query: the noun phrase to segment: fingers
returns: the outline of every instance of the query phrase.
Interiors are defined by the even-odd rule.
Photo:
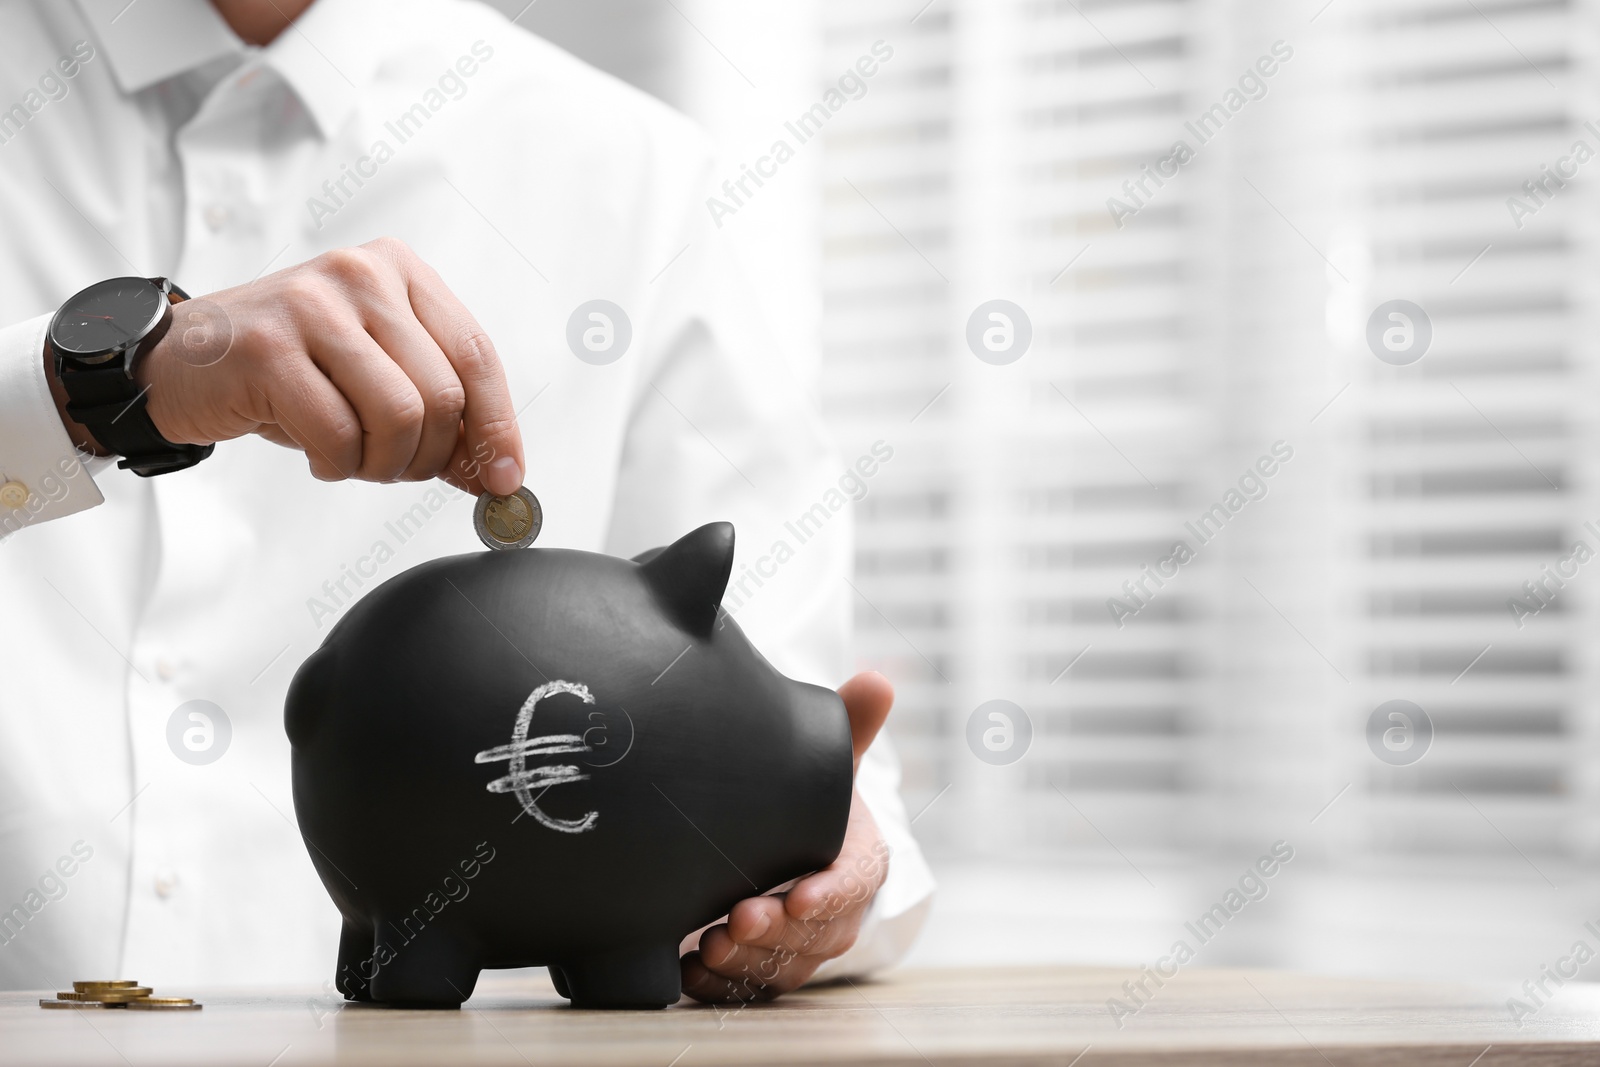
[[[807,982],[824,962],[849,950],[858,938],[866,907],[862,903],[839,915],[800,921],[788,916],[781,897],[773,896],[744,900],[735,909],[729,923],[712,927],[702,936],[699,949],[685,958],[682,967],[684,992],[706,1002],[770,998],[792,990]]]
[[[417,318],[450,362],[464,392],[463,423],[466,456],[479,462],[477,478],[487,490],[506,496],[522,486],[525,467],[521,436],[501,360],[482,327],[431,267],[409,254],[403,261],[410,303]]]
[[[467,391],[452,361],[418,316],[411,297],[412,277],[420,272],[433,273],[400,241],[381,239],[358,248],[337,250],[320,257],[346,294],[363,330],[370,335],[383,360],[358,359],[345,376],[339,376],[337,364],[323,363],[363,417],[366,449],[361,476],[382,480],[419,480],[442,475],[455,454],[468,404]],[[457,485],[464,479],[450,478]]]
[[[192,302],[207,307],[206,325],[171,331],[137,365],[152,420],[170,440],[195,443],[221,442],[252,433],[305,450],[317,476],[385,481],[441,477],[470,492],[513,493],[523,481],[523,447],[502,365],[479,324],[432,270],[398,240],[381,239],[362,246],[332,250],[308,262]]]
[[[838,916],[867,905],[887,878],[889,863],[888,849],[874,819],[857,793],[853,798],[844,842],[839,855],[829,866],[797,882],[785,896],[785,912],[793,920],[812,920],[819,916]]]
[[[405,316],[387,317],[371,324],[369,328],[373,338],[408,377],[423,406],[420,430],[412,457],[399,476],[402,480],[419,481],[441,476],[450,464],[459,441],[466,394],[451,364],[425,329],[411,317],[407,306]]]
[[[353,323],[314,340],[310,357],[355,410],[361,426],[361,450],[357,465],[347,476],[378,482],[396,481],[412,465],[422,438],[426,405],[414,381],[364,329]]]
[[[326,482],[351,478],[361,465],[362,439],[360,419],[343,394],[306,358],[302,365],[273,385],[271,394],[256,388],[257,400],[266,407],[257,418],[263,428],[277,427],[266,436],[281,443],[286,440],[305,453],[313,476]]]
[[[705,1002],[742,1001],[770,998],[798,987],[810,978],[822,963],[850,949],[859,934],[864,908],[854,908],[850,913],[798,922],[787,913],[781,894],[741,900],[730,914],[728,922],[711,927],[701,937],[698,950],[688,954],[682,961],[683,992]]]
[[[485,491],[484,475],[489,462],[494,458],[483,443],[473,446],[467,440],[465,425],[458,425],[454,450],[446,466],[438,475],[440,479],[474,496],[479,495]]]
[[[779,952],[759,961],[745,972],[737,972],[730,976],[706,966],[700,952],[694,952],[683,958],[681,965],[681,984],[685,994],[704,1003],[723,1003],[768,1000],[797,988],[809,980],[824,960],[820,958],[798,958],[785,961]]]
[[[701,936],[698,950],[684,957],[682,968],[684,993],[706,1002],[743,1001],[768,998],[793,989],[809,980],[822,963],[843,954],[855,944],[869,906],[888,873],[888,850],[863,802],[855,795],[843,849],[831,866],[796,883],[787,893],[744,899],[730,911],[727,922],[710,928]]]
[[[895,696],[892,685],[883,675],[876,672],[863,672],[854,676],[837,690],[845,705],[851,728],[853,755],[856,767],[887,718]]]
[[[703,935],[698,947],[704,961],[714,970],[738,972],[740,962],[752,962],[782,948],[798,956],[815,956],[825,960],[842,953],[854,943],[867,902],[863,900],[847,903],[838,913],[818,915],[804,920],[796,919],[786,911],[783,898],[775,895],[741,901],[735,912],[748,905],[765,905],[759,908],[751,908],[742,916],[731,914],[728,922],[714,926]]]

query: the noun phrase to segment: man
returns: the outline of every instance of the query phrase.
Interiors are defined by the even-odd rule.
[[[541,543],[631,555],[714,519],[730,519],[755,556],[782,539],[791,550],[753,580],[737,563],[738,619],[781,671],[808,680],[838,679],[847,614],[848,515],[816,505],[844,474],[801,407],[702,208],[710,156],[691,127],[645,97],[589,70],[476,3],[441,0],[77,0],[0,5],[0,529],[0,663],[0,980],[10,987],[56,988],[72,976],[119,974],[168,983],[304,981],[329,975],[340,926],[293,826],[281,700],[294,669],[364,589],[428,558],[478,548],[469,523],[474,494],[530,486],[546,508]],[[845,854],[783,895],[744,900],[684,957],[684,991],[706,1002],[775,995],[814,978],[882,967],[902,955],[924,916],[932,886],[897,799],[894,757],[873,739],[893,696],[882,677],[863,674],[842,687],[861,764]],[[135,349],[132,382],[81,356],[110,331]],[[143,300],[173,301],[166,333],[126,325]],[[115,277],[156,280],[90,290]]]

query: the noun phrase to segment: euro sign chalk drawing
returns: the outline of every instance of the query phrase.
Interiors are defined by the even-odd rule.
[[[570,833],[582,833],[595,828],[599,813],[593,810],[577,820],[554,818],[540,808],[535,795],[555,786],[587,780],[589,776],[575,764],[552,764],[528,769],[527,757],[591,753],[595,750],[578,734],[551,734],[528,739],[531,721],[540,701],[555,694],[572,694],[591,706],[596,702],[587,685],[554,679],[534,689],[518,711],[511,743],[477,752],[474,762],[480,764],[507,760],[509,774],[487,783],[487,791],[498,793],[511,792],[516,796],[524,812],[549,829]]]

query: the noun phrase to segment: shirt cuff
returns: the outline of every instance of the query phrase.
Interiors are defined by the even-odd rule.
[[[74,514],[102,503],[102,496],[64,426],[46,377],[43,355],[50,315],[0,328],[0,541],[25,527]]]

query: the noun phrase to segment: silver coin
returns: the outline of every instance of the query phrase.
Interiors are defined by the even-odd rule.
[[[509,496],[499,496],[486,492],[481,495],[475,508],[474,525],[480,540],[489,548],[495,550],[519,549],[532,545],[542,529],[542,509],[538,499],[524,486]]]

